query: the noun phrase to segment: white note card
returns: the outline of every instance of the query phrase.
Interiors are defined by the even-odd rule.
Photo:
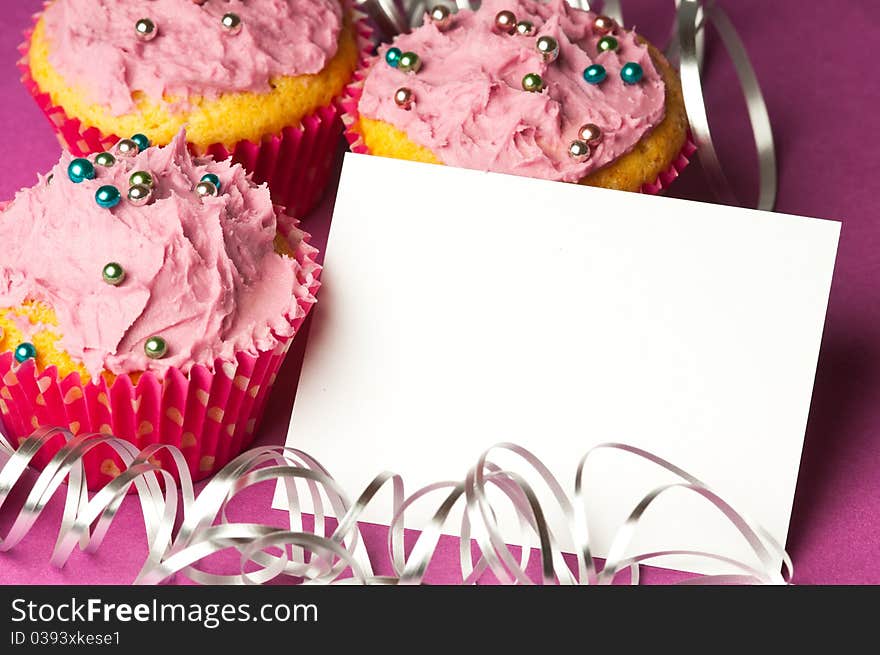
[[[836,222],[353,154],[345,159],[326,255],[324,271],[287,442],[317,458],[354,499],[381,470],[403,474],[409,493],[431,482],[462,479],[485,449],[503,440],[524,446],[546,463],[571,495],[578,459],[596,444],[613,441],[645,448],[694,474],[784,544],[787,534],[840,229]],[[651,506],[631,547],[632,553],[674,549],[705,550],[754,562],[741,536],[703,499],[676,489]],[[589,466],[586,486],[592,545],[598,556],[606,554],[611,538],[643,495],[675,478],[624,454],[600,451]],[[664,566],[705,573],[728,571],[725,567],[680,557],[663,561]],[[408,527],[424,526],[443,496],[407,511]],[[369,522],[389,524],[390,496],[362,517]],[[518,470],[514,459],[502,457],[499,464]]]

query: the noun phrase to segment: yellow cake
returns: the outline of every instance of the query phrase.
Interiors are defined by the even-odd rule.
[[[242,140],[258,141],[265,135],[276,134],[287,126],[299,124],[304,117],[329,104],[343,91],[357,65],[358,49],[350,14],[346,14],[338,42],[338,50],[319,73],[293,76],[278,76],[271,79],[269,91],[263,92],[226,92],[218,97],[211,98],[195,95],[186,100],[190,107],[183,111],[173,109],[180,99],[169,96],[160,101],[147,97],[140,91],[133,92],[136,110],[116,116],[107,106],[92,100],[79,84],[68,80],[50,64],[50,55],[53,45],[46,32],[45,15],[39,19],[32,34],[29,51],[29,63],[31,75],[41,91],[49,94],[54,104],[63,107],[69,116],[78,118],[86,127],[95,127],[103,134],[128,135],[140,132],[146,134],[155,144],[167,144],[184,125],[191,143],[202,149],[218,142],[229,147]]]

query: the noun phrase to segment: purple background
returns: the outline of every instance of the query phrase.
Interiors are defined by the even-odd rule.
[[[880,85],[870,47],[880,42],[880,16],[869,0],[834,3],[805,3],[800,0],[718,0],[729,13],[750,52],[765,93],[777,143],[780,173],[778,211],[843,221],[843,230],[798,486],[788,547],[795,563],[795,583],[880,583],[880,567],[876,562],[880,538],[880,216],[875,195],[880,168],[875,141],[880,131]],[[101,550],[92,557],[77,552],[62,572],[47,565],[61,514],[57,497],[29,537],[10,554],[0,554],[0,583],[126,583],[132,581],[146,554],[143,526],[135,501],[127,500]],[[0,33],[0,134],[4,136],[0,200],[8,198],[56,161],[60,149],[43,117],[18,81],[16,46],[40,0],[2,0],[3,15]],[[722,160],[741,195],[750,199],[756,194],[756,163],[743,105],[730,63],[710,37],[706,89],[711,119]],[[283,444],[304,339],[300,338],[278,381],[258,441],[265,444]],[[656,42],[663,43],[672,19],[672,1],[624,0],[627,22]],[[235,515],[257,521],[282,523],[283,514],[268,509],[271,488],[257,489],[237,502]],[[712,201],[705,190],[698,165],[692,165],[670,191],[670,195]],[[447,539],[430,571],[433,581],[455,580],[455,543]],[[332,189],[323,205],[303,222],[323,249],[332,206]],[[368,526],[368,547],[383,561],[383,529]],[[647,581],[662,582],[675,578],[667,572],[647,572]]]

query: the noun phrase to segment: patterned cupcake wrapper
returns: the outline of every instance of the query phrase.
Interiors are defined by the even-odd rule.
[[[222,144],[213,144],[194,153],[198,155],[210,154],[219,160],[230,158],[252,173],[255,183],[267,183],[275,203],[285,208],[288,214],[299,217],[307,215],[320,201],[331,179],[339,139],[343,128],[337,99],[303,119],[299,125],[284,128],[280,134],[264,137],[261,142],[239,141],[231,149]],[[68,116],[63,107],[54,104],[49,94],[42,91],[32,77],[29,64],[29,44],[33,29],[25,31],[25,41],[19,46],[20,58],[18,62],[22,82],[48,120],[62,146],[76,156],[85,156],[111,149],[121,138],[115,135],[105,135],[94,127],[85,126],[78,119]],[[352,10],[361,62],[368,56],[372,45],[369,40],[370,30],[362,13]],[[33,18],[35,24],[41,14],[36,14]]]
[[[370,154],[370,150],[365,143],[362,134],[356,129],[360,116],[358,108],[359,102],[362,96],[366,73],[369,69],[370,63],[366,61],[355,73],[352,82],[347,86],[339,104],[342,111],[342,119],[344,126],[344,134],[352,152],[363,154]],[[661,173],[654,182],[643,184],[639,192],[647,194],[660,194],[675,180],[689,163],[691,157],[696,150],[696,146],[688,132],[683,148],[670,164],[669,168]]]
[[[142,374],[135,383],[129,375],[119,375],[110,386],[102,377],[97,383],[83,383],[77,372],[60,379],[54,366],[39,373],[33,359],[18,365],[10,351],[0,355],[0,416],[10,442],[16,445],[40,426],[65,426],[74,434],[97,432],[110,433],[142,448],[153,443],[171,444],[180,448],[185,455],[193,478],[198,479],[211,475],[248,447],[253,439],[277,374],[294,336],[281,338],[273,350],[256,354],[238,353],[232,361],[217,359],[212,369],[202,366],[194,366],[187,375],[174,368],[161,377],[149,372]],[[318,251],[302,240],[294,254],[301,265],[297,288],[297,313],[287,318],[296,334],[314,303],[319,284],[320,266],[314,261]],[[121,461],[112,449],[99,445],[85,457],[85,468],[89,488],[100,488],[115,477],[123,467]],[[39,452],[35,465],[43,467],[65,442],[61,435]],[[172,472],[175,468],[163,450],[158,461]]]

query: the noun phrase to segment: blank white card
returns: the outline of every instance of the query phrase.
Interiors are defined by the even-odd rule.
[[[571,493],[578,459],[592,446],[607,441],[631,443],[666,458],[699,478],[785,543],[840,229],[835,222],[351,154],[345,160],[326,256],[324,274],[290,426],[288,444],[314,455],[354,498],[383,469],[403,474],[409,492],[434,481],[463,478],[483,450],[503,440],[518,443],[542,459]],[[700,549],[752,561],[742,538],[704,500],[676,490],[660,500],[646,516],[631,550]],[[589,521],[595,552],[604,555],[616,530],[644,494],[674,478],[627,455],[601,451],[588,469]],[[408,511],[408,526],[423,527],[441,498]],[[704,573],[726,570],[679,557],[663,565]],[[388,524],[390,501],[376,504],[364,519]]]

